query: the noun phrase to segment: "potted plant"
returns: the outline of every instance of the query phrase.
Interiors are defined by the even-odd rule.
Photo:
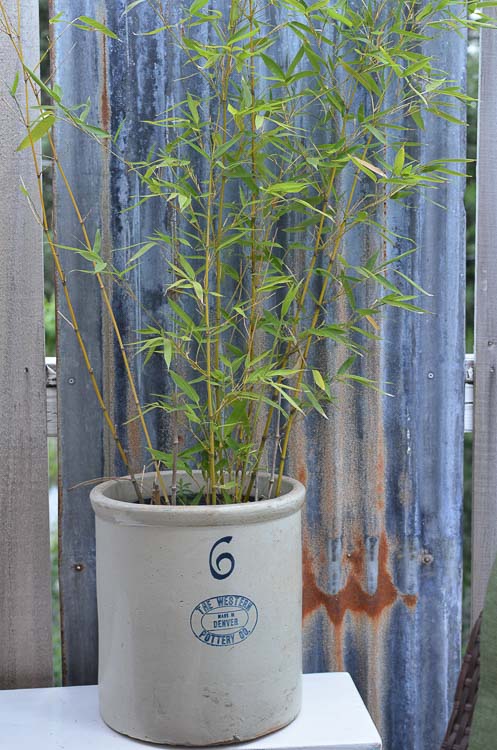
[[[424,292],[381,252],[396,241],[382,213],[389,201],[402,201],[419,188],[435,187],[452,173],[449,154],[427,165],[419,161],[415,134],[424,128],[424,115],[454,119],[451,107],[467,97],[420,51],[420,42],[465,24],[446,0],[420,7],[414,0],[401,3],[283,0],[240,0],[227,4],[196,0],[188,8],[165,8],[153,2],[158,24],[149,35],[164,34],[172,68],[192,82],[182,101],[173,100],[153,120],[166,145],[151,147],[145,161],[118,152],[115,140],[88,122],[89,105],[66,108],[61,92],[24,65],[26,101],[32,96],[39,109],[24,108],[27,135],[20,148],[32,148],[37,174],[41,174],[35,142],[47,136],[49,155],[71,193],[50,129],[60,117],[105,143],[141,180],[139,202],[153,202],[158,213],[157,231],[128,253],[124,272],[102,258],[100,232],[90,239],[76,201],[72,202],[84,233],[81,246],[56,245],[51,235],[40,185],[41,221],[53,254],[71,318],[97,398],[129,476],[99,483],[90,493],[96,516],[100,660],[99,673],[101,712],[108,725],[133,737],[164,743],[204,745],[251,739],[289,723],[299,712],[301,664],[301,582],[300,513],[304,498],[304,486],[284,474],[295,424],[313,409],[325,419],[334,404],[336,383],[380,386],[356,373],[354,363],[380,335],[378,320],[385,305],[419,313],[415,298]],[[72,306],[59,255],[60,246],[84,256],[99,283],[136,404],[136,417],[145,435],[152,471],[140,475],[130,463],[93,373],[88,352]],[[129,345],[123,341],[108,292],[108,281],[127,285],[128,274],[151,253],[162,253],[171,279],[164,291],[167,325],[150,319]],[[140,402],[128,360],[138,352],[145,361],[161,356],[167,369],[163,392]],[[169,415],[170,434],[167,446],[150,444],[146,413],[160,409]],[[360,264],[350,262],[346,250],[357,226],[369,225],[373,241]],[[116,35],[102,21],[83,16],[68,22],[113,40]],[[342,356],[333,372],[321,354],[330,342]],[[24,60],[19,38],[3,11],[3,28]],[[134,0],[127,12],[139,13],[144,0]],[[19,81],[14,82],[10,94],[17,100]]]

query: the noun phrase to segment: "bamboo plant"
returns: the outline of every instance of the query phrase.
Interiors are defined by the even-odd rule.
[[[295,422],[314,409],[326,420],[331,408],[340,408],[336,395],[337,383],[382,387],[356,373],[355,363],[379,337],[381,312],[389,306],[417,313],[423,309],[417,298],[427,293],[398,269],[398,257],[386,258],[385,247],[397,240],[385,222],[389,201],[407,201],[421,188],[436,201],[436,187],[461,170],[446,153],[430,163],[420,162],[419,135],[426,138],[425,123],[440,117],[458,124],[461,106],[469,97],[425,52],[427,42],[470,25],[490,23],[486,16],[468,20],[462,16],[462,3],[372,0],[307,3],[303,0],[237,0],[224,4],[198,0],[172,13],[170,3],[140,0],[129,3],[127,13],[138,13],[145,2],[154,9],[158,24],[147,35],[166,35],[166,46],[181,62],[182,75],[202,83],[149,121],[161,136],[142,162],[118,150],[115,139],[88,122],[89,105],[67,108],[60,90],[25,64],[20,38],[0,2],[0,28],[16,47],[24,73],[23,88],[14,80],[10,92],[28,131],[19,148],[31,148],[40,187],[41,212],[38,216],[49,242],[84,359],[105,418],[135,486],[138,499],[143,500],[139,484],[97,385],[64,279],[58,245],[52,240],[44,207],[36,141],[46,137],[52,167],[58,170],[83,230],[81,246],[62,245],[82,256],[95,275],[117,340],[157,480],[153,503],[199,502],[199,495],[178,486],[177,471],[200,469],[206,481],[206,504],[260,500],[259,472],[270,474],[265,497],[279,495]],[[136,205],[151,201],[168,221],[128,252],[124,272],[100,257],[100,234],[90,238],[50,132],[57,120],[64,120],[100,140],[140,178],[141,190]],[[165,325],[151,316],[130,344],[123,343],[105,280],[114,282],[136,297],[130,282],[132,271],[152,253],[161,254],[171,279],[164,289]],[[151,358],[161,356],[168,370],[163,392],[140,402],[129,362],[140,353],[146,366]],[[349,233],[365,225],[377,240],[375,248],[359,266],[347,257]],[[167,412],[171,427],[168,445],[151,445],[145,415],[154,409]],[[317,368],[314,352],[326,342],[332,342],[345,354],[334,372]],[[68,23],[112,38],[117,35],[101,21],[84,16],[74,19],[52,18],[58,30]],[[171,487],[165,489],[160,470],[172,470]],[[284,61],[273,52],[279,44],[289,51]],[[312,128],[303,126],[312,110]]]

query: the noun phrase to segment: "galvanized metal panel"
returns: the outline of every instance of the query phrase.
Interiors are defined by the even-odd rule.
[[[8,88],[13,84],[16,74],[20,76],[19,95],[21,106],[24,100],[22,69],[14,49],[3,32],[0,36],[1,106],[0,131],[0,184],[3,190],[0,206],[0,412],[2,423],[0,434],[0,456],[2,471],[0,496],[0,689],[41,687],[52,684],[50,550],[48,504],[47,444],[43,320],[43,265],[42,232],[21,189],[28,190],[34,205],[38,207],[36,174],[30,149],[16,154],[16,149],[26,133],[20,114],[10,102]],[[38,4],[33,0],[7,0],[4,5],[13,28],[20,29],[26,63],[33,68],[39,59]]]
[[[476,621],[483,607],[488,581],[497,552],[497,433],[496,429],[497,381],[495,376],[497,365],[497,301],[495,291],[497,283],[497,262],[495,246],[496,228],[496,150],[495,125],[497,114],[497,93],[495,83],[495,72],[497,68],[497,41],[494,29],[484,29],[481,33],[481,58],[480,71],[477,191],[477,233],[475,303],[475,393],[473,449],[472,562],[472,621]],[[489,8],[489,13],[495,18],[497,14],[496,8]]]
[[[402,270],[435,295],[425,305],[433,314],[422,316],[386,311],[382,324],[383,343],[366,363],[363,374],[379,379],[394,398],[371,392],[342,393],[344,399],[328,423],[309,418],[293,457],[298,474],[307,480],[308,491],[306,540],[307,554],[304,593],[307,669],[348,669],[353,674],[388,748],[438,748],[447,721],[459,659],[461,583],[461,524],[464,328],[464,231],[462,179],[455,179],[437,193],[438,207],[423,193],[408,210],[388,204],[387,224],[398,235],[415,239],[420,250],[400,263]],[[464,133],[450,124],[428,120],[420,138],[423,161],[449,152],[455,158],[464,156]],[[464,75],[464,40],[446,39],[431,50],[457,81]],[[391,257],[409,248],[401,239],[393,246],[375,247]],[[356,246],[370,251],[374,236],[355,237]],[[319,467],[317,475],[305,469],[303,455],[309,467]]]
[[[330,422],[314,417],[298,425],[289,468],[308,485],[305,533],[305,671],[350,670],[383,735],[387,750],[435,750],[444,732],[459,659],[461,583],[461,521],[464,358],[464,257],[463,180],[455,179],[437,193],[437,207],[423,194],[409,208],[387,207],[387,223],[400,236],[410,236],[420,245],[419,253],[403,260],[400,267],[435,294],[427,304],[433,314],[422,316],[388,311],[382,321],[384,341],[372,354],[362,372],[387,383],[393,398],[370,391],[346,389],[341,394],[340,408],[330,413]],[[80,102],[90,93],[97,106],[91,115],[115,133],[126,116],[117,144],[133,159],[146,152],[152,135],[143,121],[181,91],[176,73],[178,61],[157,37],[142,38],[138,33],[153,27],[147,3],[126,17],[123,2],[89,3],[84,12],[106,22],[123,40],[100,42],[76,29],[67,30],[57,45],[57,78],[67,93]],[[73,529],[84,518],[84,534],[90,534],[91,523],[86,491],[66,492],[76,474],[81,479],[121,469],[104,434],[95,401],[80,382],[68,387],[67,377],[60,377],[62,390],[63,518],[63,577],[78,578],[70,569],[72,549],[84,546]],[[106,248],[119,248],[144,240],[158,221],[149,207],[120,214],[140,191],[133,174],[124,171],[119,161],[73,134],[61,132],[58,140],[74,163],[72,177],[84,206],[90,197],[103,224]],[[88,308],[82,295],[90,294],[95,315],[85,333],[92,341],[97,371],[112,401],[117,424],[134,413],[118,353],[113,352],[112,334],[104,326],[99,340],[98,298],[87,277],[71,278],[81,311]],[[63,592],[66,657],[69,682],[89,680],[81,665],[83,658],[92,661],[94,629],[84,645],[84,655],[72,648],[85,629],[74,606],[75,587],[66,581]],[[449,123],[429,121],[420,138],[423,159],[465,156],[463,129]],[[164,264],[150,256],[140,269],[140,298],[160,317],[163,313]],[[464,77],[465,41],[455,36],[433,45],[432,54],[458,80]],[[356,234],[348,239],[348,248],[358,259],[373,247],[392,257],[407,248],[401,239],[393,246],[379,244],[373,234]],[[140,323],[141,308],[115,290],[114,305],[129,342]],[[78,226],[59,190],[58,221],[59,241],[78,234]],[[164,374],[160,369],[143,374],[137,366],[137,379],[141,393],[156,392]],[[83,441],[74,416],[86,408],[91,447],[81,461],[77,455]],[[120,429],[139,466],[143,447],[135,423]],[[67,360],[67,346],[71,346],[71,362],[77,356],[67,327],[62,326],[59,356]],[[91,606],[94,581],[92,569],[83,575],[85,609]],[[149,419],[153,438],[167,438],[167,425],[156,416]],[[332,347],[319,355],[322,366],[331,366],[341,354]],[[56,1],[56,8],[77,16],[79,3]],[[291,54],[290,43],[282,38],[278,54]],[[80,78],[76,62],[85,59],[85,76]]]
[[[59,467],[59,573],[61,609],[63,680],[66,685],[97,682],[97,616],[95,602],[95,556],[94,519],[88,498],[88,487],[77,486],[83,481],[104,475],[103,442],[103,427],[98,411],[98,407],[68,315],[59,278],[56,280],[57,308],[57,365]],[[109,202],[104,188],[107,156],[96,142],[78,135],[67,126],[60,126],[55,136],[61,161],[86,221],[88,231],[93,239],[97,227],[106,225],[105,209]],[[101,80],[96,81],[92,71],[103,65],[105,49],[99,36],[78,31],[59,35],[54,63],[68,105],[83,103],[90,96],[99,103],[105,88]],[[97,382],[102,383],[101,299],[95,280],[87,274],[76,273],[87,265],[79,256],[68,251],[60,251],[72,301],[79,315],[82,332]],[[81,242],[81,231],[68,194],[57,170],[54,185],[56,213],[56,240],[62,244],[73,246]],[[67,8],[64,3],[54,3],[51,12],[52,16]],[[89,2],[84,9],[90,15],[98,10]],[[82,9],[70,8],[71,19],[79,15]]]

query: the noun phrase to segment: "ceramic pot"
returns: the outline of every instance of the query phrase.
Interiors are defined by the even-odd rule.
[[[102,483],[91,491],[91,500],[96,516],[97,576],[99,634],[99,691],[101,715],[107,724],[119,732],[139,739],[168,744],[205,745],[249,740],[285,726],[297,716],[301,702],[301,511],[306,490],[298,481],[284,477],[280,498],[223,506],[155,506],[136,503],[131,482],[125,478]],[[153,473],[144,478],[144,496],[150,496]],[[201,473],[194,475],[193,483],[202,487]],[[263,494],[267,478],[260,477],[260,489]],[[178,473],[183,482],[193,482],[186,474]],[[170,481],[170,472],[163,472],[166,484]]]

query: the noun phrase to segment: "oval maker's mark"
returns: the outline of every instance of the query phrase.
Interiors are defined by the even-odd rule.
[[[199,603],[191,613],[190,623],[193,634],[202,642],[211,646],[233,646],[247,639],[256,627],[258,619],[258,611],[254,602],[247,597],[240,595],[222,595],[209,598]]]

